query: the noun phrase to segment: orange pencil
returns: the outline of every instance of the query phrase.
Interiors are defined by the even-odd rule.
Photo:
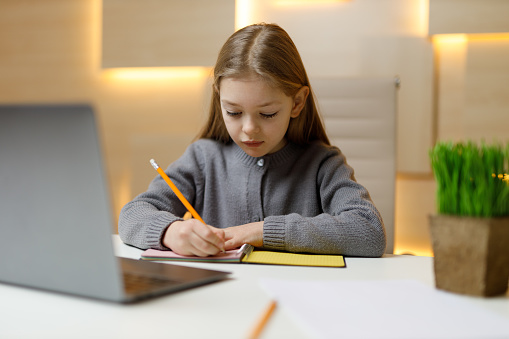
[[[179,190],[174,184],[171,180],[166,174],[157,164],[154,159],[151,159],[150,162],[151,164],[166,182],[177,196],[194,218],[200,221],[205,224],[203,220],[200,216]]]
[[[254,339],[258,338],[272,314],[277,304],[277,302],[273,300],[271,302],[264,312],[261,317],[252,331],[249,335],[248,339]]]

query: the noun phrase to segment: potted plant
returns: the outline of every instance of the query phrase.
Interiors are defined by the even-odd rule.
[[[479,296],[494,296],[506,293],[509,279],[509,143],[505,148],[498,144],[487,144],[439,142],[430,151],[431,164],[437,187],[437,204],[438,214],[430,216],[430,227],[434,259],[435,282],[438,289],[464,294]]]

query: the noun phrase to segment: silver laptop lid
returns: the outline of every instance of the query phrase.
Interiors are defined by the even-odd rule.
[[[122,282],[111,242],[112,222],[109,206],[110,202],[105,181],[93,112],[89,106],[0,106],[0,281],[62,292],[112,300],[121,300],[123,296]]]

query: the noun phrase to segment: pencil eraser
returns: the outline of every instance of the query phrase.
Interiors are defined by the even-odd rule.
[[[157,170],[159,167],[153,158],[152,160],[151,158],[150,162],[151,164],[154,168],[155,169]]]

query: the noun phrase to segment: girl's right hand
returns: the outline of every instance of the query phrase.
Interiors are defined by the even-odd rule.
[[[169,248],[176,253],[182,255],[191,255],[203,257],[217,254],[224,251],[225,247],[225,235],[223,230],[204,224],[198,220],[194,219],[188,219],[190,220],[176,221],[171,224],[166,231],[163,237],[163,245]]]

